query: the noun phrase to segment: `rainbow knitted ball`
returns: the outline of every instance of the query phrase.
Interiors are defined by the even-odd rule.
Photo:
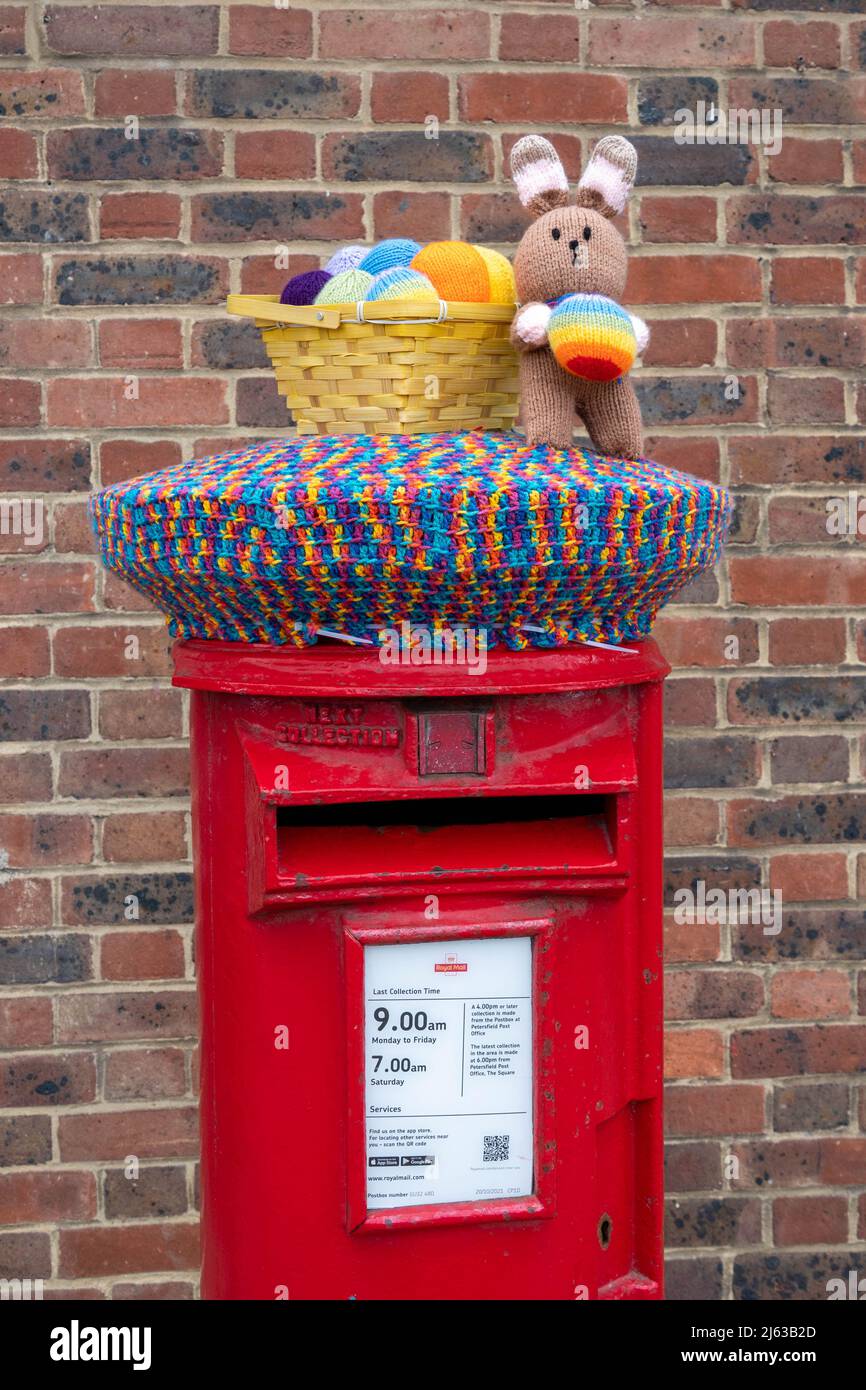
[[[559,365],[573,375],[592,381],[612,381],[625,374],[631,367],[637,354],[636,336],[629,316],[615,301],[600,295],[578,294],[566,296],[554,306],[548,326],[549,344]]]
[[[503,304],[513,304],[516,299],[516,292],[513,267],[508,259],[501,253],[483,246],[474,246],[474,248],[483,259],[487,268],[490,289],[489,302]]]
[[[358,264],[359,268],[373,275],[397,267],[408,267],[417,253],[421,249],[419,244],[411,239],[393,238],[383,241],[369,250]]]
[[[431,242],[419,251],[412,261],[412,268],[423,273],[431,281],[442,300],[462,302],[488,302],[490,298],[490,282],[487,265],[477,248],[465,242],[451,241]]]
[[[328,272],[320,269],[300,273],[289,280],[282,291],[280,302],[285,305],[301,306],[312,304],[331,278]]]
[[[335,276],[343,271],[357,268],[362,260],[368,253],[369,248],[359,245],[350,245],[340,249],[329,259],[324,268],[330,275]]]
[[[424,275],[408,267],[399,267],[386,270],[375,276],[367,292],[366,300],[373,301],[409,299],[438,302],[439,296],[431,281]]]
[[[355,303],[365,299],[373,279],[371,275],[358,269],[346,269],[332,277],[316,297],[315,304],[336,304]]]

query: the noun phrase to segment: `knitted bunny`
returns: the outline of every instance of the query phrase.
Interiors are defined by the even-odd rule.
[[[520,200],[535,218],[520,242],[514,264],[518,300],[521,304],[512,325],[511,338],[520,353],[520,385],[523,421],[528,442],[570,447],[577,410],[598,453],[628,458],[639,457],[642,447],[641,413],[632,385],[623,374],[612,380],[587,379],[582,375],[570,375],[554,357],[548,332],[555,303],[563,296],[604,296],[599,302],[624,324],[634,352],[642,352],[650,335],[643,321],[620,310],[617,304],[626,282],[627,254],[623,240],[610,219],[623,210],[636,174],[637,155],[632,145],[619,135],[602,138],[596,145],[578,186],[574,204],[569,206],[567,177],[551,143],[542,137],[530,134],[517,142],[511,154],[511,170]]]

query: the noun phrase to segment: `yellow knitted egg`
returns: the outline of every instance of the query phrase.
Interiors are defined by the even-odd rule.
[[[412,268],[425,274],[434,285],[441,299],[448,301],[465,302],[488,302],[490,297],[490,281],[486,262],[476,247],[464,242],[452,241],[431,242],[421,249],[411,261]]]
[[[512,304],[516,301],[516,293],[513,268],[509,260],[500,252],[481,246],[473,247],[483,259],[487,268],[490,288],[489,299],[491,303]]]

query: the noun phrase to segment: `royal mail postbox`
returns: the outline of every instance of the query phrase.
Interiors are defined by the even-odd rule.
[[[489,653],[485,670],[450,664],[384,664],[375,651],[332,645],[292,650],[192,640],[175,647],[176,684],[192,688],[198,973],[202,1010],[202,1111],[203,1297],[214,1299],[653,1299],[661,1297],[661,682],[668,669],[652,641],[624,653],[583,648]]]

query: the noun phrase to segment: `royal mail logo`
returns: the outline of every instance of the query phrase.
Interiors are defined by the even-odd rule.
[[[434,967],[434,973],[463,973],[468,971],[468,963],[459,961],[456,953],[447,953],[443,962],[435,962]]]

